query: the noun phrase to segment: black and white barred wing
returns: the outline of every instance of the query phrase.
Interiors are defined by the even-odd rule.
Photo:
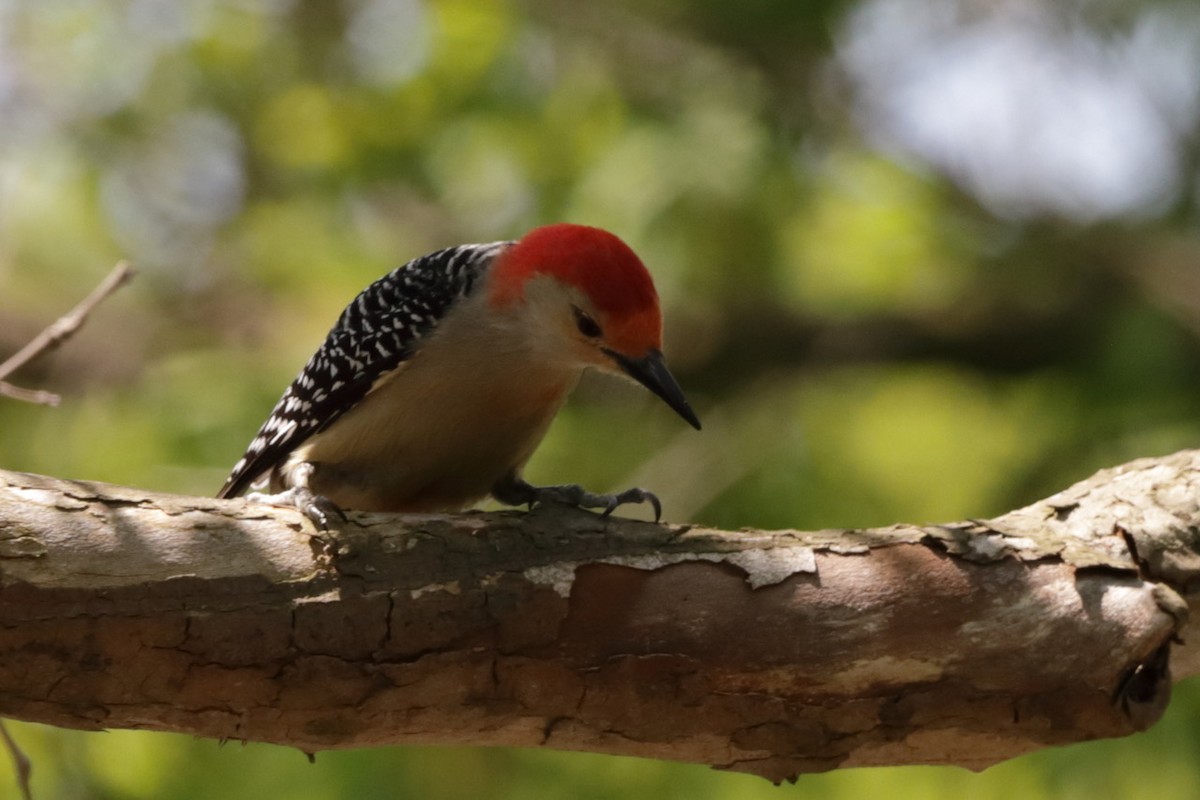
[[[284,393],[218,494],[221,499],[238,495],[310,437],[323,430],[360,402],[380,379],[403,364],[420,348],[420,341],[431,333],[454,303],[470,293],[480,275],[508,242],[454,247],[414,259],[370,285],[344,310],[324,342]]]

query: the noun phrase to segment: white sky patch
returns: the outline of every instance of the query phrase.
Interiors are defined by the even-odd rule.
[[[1125,215],[1145,215],[1160,212],[1181,189],[1180,132],[1195,124],[1200,83],[1200,13],[1181,11],[1169,21],[1161,11],[1146,13],[1127,35],[1087,28],[1053,6],[1024,2],[982,5],[971,0],[868,0],[847,21],[838,50],[839,60],[856,85],[859,116],[871,138],[883,149],[903,156],[916,157],[949,174],[997,213],[1018,218],[1048,212],[1086,221]]]
[[[346,35],[354,62],[360,73],[368,79],[380,84],[399,83],[415,77],[426,65],[431,50],[429,25],[423,3],[418,0],[363,0],[353,14],[347,28]]]

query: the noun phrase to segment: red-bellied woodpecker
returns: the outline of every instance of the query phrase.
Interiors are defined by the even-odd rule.
[[[629,376],[652,391],[695,428],[701,426],[661,354],[662,317],[653,281],[636,254],[613,234],[588,226],[558,224],[534,229],[519,241],[457,246],[414,259],[369,286],[345,309],[321,346],[280,399],[217,496],[238,496],[254,482],[266,478],[274,495],[251,495],[265,503],[295,505],[323,529],[343,507],[369,511],[427,511],[460,509],[489,495],[508,505],[560,502],[610,512],[622,503],[650,502],[659,518],[660,503],[652,493],[635,488],[613,495],[593,494],[576,485],[533,487],[520,474],[585,367]]]

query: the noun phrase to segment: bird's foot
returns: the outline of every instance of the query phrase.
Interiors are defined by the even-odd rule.
[[[318,530],[325,531],[330,529],[331,522],[336,518],[345,523],[346,517],[343,511],[329,498],[315,493],[305,487],[294,487],[275,494],[255,492],[246,495],[245,500],[286,508],[295,508],[311,520]]]
[[[575,484],[544,486],[535,486],[519,478],[509,478],[496,484],[491,494],[499,501],[511,505],[528,505],[531,509],[535,504],[556,503],[590,509],[603,509],[602,516],[608,516],[622,504],[648,502],[653,509],[656,524],[661,518],[661,504],[657,496],[650,492],[636,487],[614,494],[597,494],[588,491],[581,486]]]

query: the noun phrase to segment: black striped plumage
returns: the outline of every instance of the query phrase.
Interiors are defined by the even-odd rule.
[[[322,431],[362,400],[380,378],[398,367],[418,350],[420,340],[429,335],[456,301],[468,295],[496,256],[509,242],[456,246],[416,258],[372,283],[346,307],[322,344],[282,396],[218,494],[222,498],[240,495],[251,483],[281,463],[290,452],[312,436]]]

